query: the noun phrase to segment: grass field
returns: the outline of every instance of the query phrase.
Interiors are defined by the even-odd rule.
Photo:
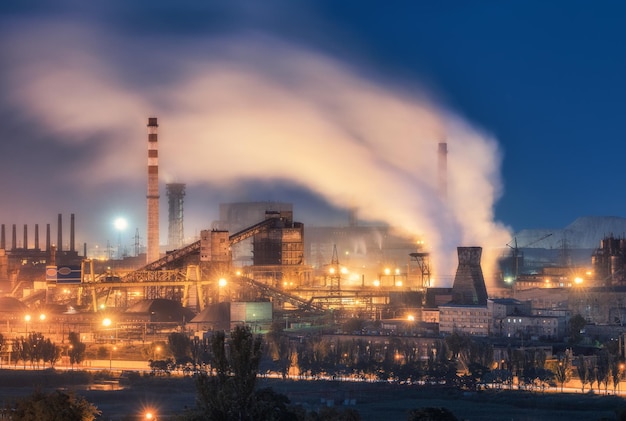
[[[259,387],[271,387],[277,392],[287,395],[293,404],[298,404],[309,410],[318,410],[322,406],[331,404],[339,408],[349,407],[358,410],[363,420],[405,420],[411,409],[425,407],[444,407],[452,411],[459,420],[480,421],[566,421],[575,420],[585,421],[618,420],[617,411],[626,409],[626,400],[614,396],[507,391],[486,391],[469,393],[443,388],[407,386],[378,383],[364,383],[321,381],[285,381],[273,379],[259,379]],[[46,390],[64,389],[72,390],[97,406],[102,412],[101,420],[117,421],[138,419],[149,408],[156,409],[160,415],[159,420],[173,420],[187,408],[195,407],[195,387],[192,378],[143,378],[122,390],[90,390],[88,383],[93,381],[92,375],[78,372],[72,373],[63,373],[11,370],[0,370],[0,393],[5,402],[14,397],[30,395],[36,387]]]

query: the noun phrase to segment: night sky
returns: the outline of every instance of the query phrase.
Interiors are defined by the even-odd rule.
[[[271,1],[145,2],[97,1],[4,1],[0,6],[0,193],[0,221],[5,224],[54,224],[58,213],[77,215],[77,243],[102,244],[118,238],[112,222],[121,215],[130,221],[123,241],[132,244],[136,229],[145,242],[145,220],[147,117],[159,117],[162,243],[167,237],[165,182],[186,182],[185,231],[191,238],[217,219],[219,203],[234,201],[282,201],[295,203],[295,218],[310,226],[348,223],[345,209],[356,206],[362,219],[400,226],[416,237],[422,235],[444,255],[458,245],[504,246],[513,232],[529,228],[562,228],[580,216],[625,216],[626,198],[621,192],[626,84],[626,5],[617,1],[433,1]],[[440,141],[448,142],[448,195],[444,198],[437,190],[436,148]]]

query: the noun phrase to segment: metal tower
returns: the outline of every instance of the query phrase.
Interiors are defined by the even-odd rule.
[[[330,276],[330,295],[339,295],[341,292],[341,278],[340,267],[338,257],[337,248],[334,244],[332,257],[331,264],[329,268]]]
[[[183,216],[183,207],[186,185],[182,183],[171,183],[166,185],[166,189],[168,200],[168,249],[180,249],[183,245],[184,239]]]
[[[425,252],[416,252],[414,253],[410,253],[410,257],[417,262],[418,268],[419,266],[421,277],[421,288],[429,288],[431,281],[431,275],[430,264],[429,253]]]

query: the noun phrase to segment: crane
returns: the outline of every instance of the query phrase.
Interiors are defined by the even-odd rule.
[[[517,237],[515,236],[512,241],[506,244],[506,246],[512,249],[512,253],[514,278],[513,281],[515,282],[519,274],[519,264],[520,258],[523,258],[523,253],[519,251],[521,247],[519,247],[517,241]],[[553,233],[549,233],[538,238],[523,246],[524,247],[528,247],[537,243],[551,236]],[[515,243],[512,247],[511,242]]]

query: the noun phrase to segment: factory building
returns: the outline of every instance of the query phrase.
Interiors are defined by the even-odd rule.
[[[41,249],[39,233],[39,224],[34,224],[33,242],[30,242],[28,225],[24,224],[22,242],[18,242],[17,229],[16,223],[12,225],[11,240],[9,244],[6,238],[6,224],[0,224],[0,291],[12,294],[17,297],[21,297],[32,289],[32,283],[37,281],[41,282],[45,281],[45,265],[76,265],[80,266],[82,257],[78,255],[75,245],[75,215],[71,213],[69,240],[68,244],[63,244],[63,215],[58,213],[57,245],[52,245],[50,224],[46,224],[45,246]]]
[[[212,229],[224,230],[232,232],[238,232],[259,222],[264,220],[266,211],[287,212],[293,213],[293,206],[291,203],[275,202],[267,201],[269,202],[246,202],[224,203],[219,205],[219,220],[212,223]],[[252,264],[254,254],[253,251],[252,239],[245,239],[238,243],[233,245],[231,249],[233,264],[236,267],[242,267]]]
[[[595,275],[596,282],[596,286],[614,286],[618,285],[622,286],[626,285],[626,239],[622,238],[616,238],[611,235],[601,240],[599,248],[595,250],[592,256],[592,264]]]

